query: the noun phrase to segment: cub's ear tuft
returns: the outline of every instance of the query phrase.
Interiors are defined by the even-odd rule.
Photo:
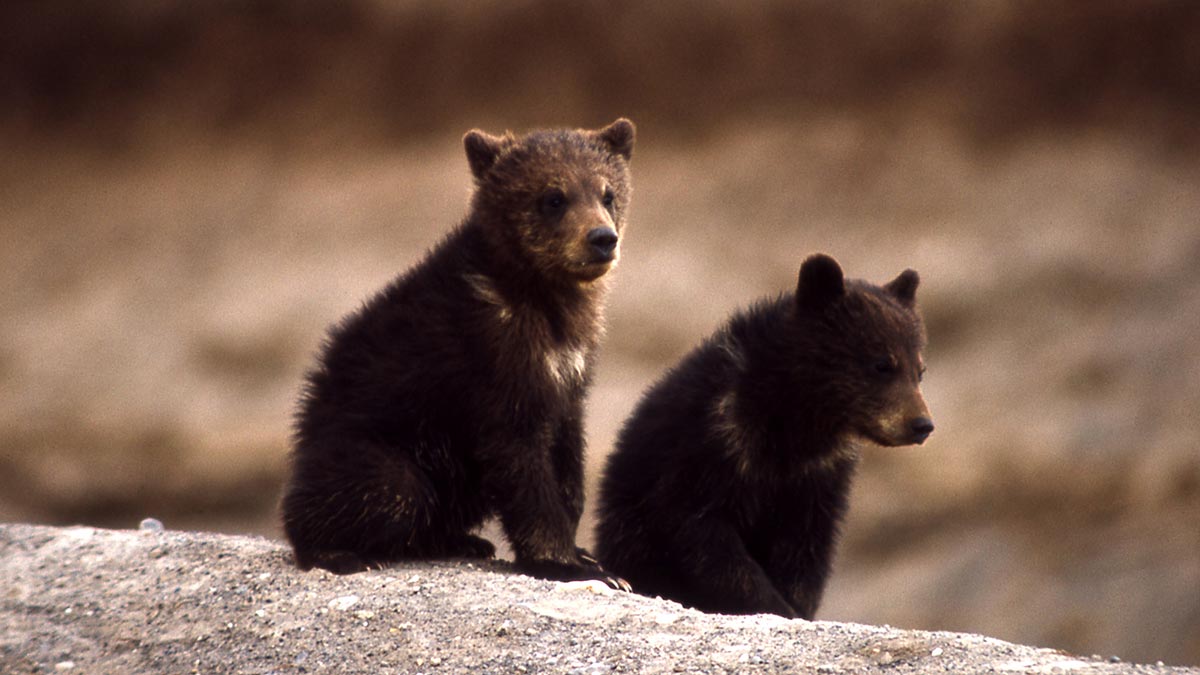
[[[507,141],[506,137],[493,136],[475,128],[464,135],[463,140],[469,165],[474,177],[481,178],[495,162]]]
[[[609,125],[595,132],[595,137],[613,153],[622,157],[627,161],[631,158],[636,132],[635,125],[629,120],[625,118],[620,118]]]
[[[815,254],[805,260],[800,269],[796,295],[797,303],[803,307],[815,309],[821,308],[841,298],[845,293],[844,275],[838,263],[830,256],[823,254]]]
[[[884,289],[894,296],[904,307],[913,307],[915,304],[915,293],[919,283],[919,275],[915,270],[907,269],[890,282],[885,285]]]

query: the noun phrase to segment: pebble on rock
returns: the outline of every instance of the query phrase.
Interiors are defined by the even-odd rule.
[[[159,520],[148,516],[140,521],[138,529],[144,532],[161,532],[165,530],[163,523]]]

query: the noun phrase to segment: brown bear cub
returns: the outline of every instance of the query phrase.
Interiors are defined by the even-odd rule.
[[[862,439],[889,447],[922,443],[934,428],[920,390],[924,328],[914,306],[919,275],[908,269],[883,287],[845,278],[833,258],[816,254],[802,263],[796,293],[759,303],[733,318],[647,391],[621,432],[602,479],[596,540],[598,558],[608,570],[625,578],[637,592],[669,598],[702,610],[723,613],[772,613],[788,617],[812,618],[821,598]]]
[[[583,403],[599,338],[607,273],[616,263],[631,192],[629,167],[636,129],[623,118],[600,130],[553,130],[497,137],[471,130],[463,141],[476,186],[468,216],[419,262],[333,328],[308,379],[297,417],[290,478],[282,502],[283,525],[299,566],[349,573],[412,558],[493,556],[494,546],[474,533],[489,516],[498,515],[521,571],[548,579],[599,579],[617,585],[574,540],[583,505]]]

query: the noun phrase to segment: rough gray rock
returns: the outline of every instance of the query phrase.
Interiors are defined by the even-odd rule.
[[[0,525],[0,673],[345,673],[560,673],[572,675],[652,673],[1200,673],[1195,669],[1113,663],[966,634],[907,631],[884,627],[782,619],[768,616],[734,617],[701,614],[670,602],[610,591],[590,583],[556,584],[517,575],[503,563],[423,562],[347,577],[295,570],[285,545],[265,539],[196,533]]]

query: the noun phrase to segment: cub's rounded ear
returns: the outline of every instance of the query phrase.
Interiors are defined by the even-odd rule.
[[[800,268],[796,296],[797,302],[800,306],[810,308],[821,308],[841,298],[845,293],[844,275],[838,263],[830,256],[823,254],[815,254],[806,259]]]
[[[506,142],[506,138],[493,136],[474,128],[463,136],[463,141],[469,165],[473,175],[480,179],[495,162]]]
[[[595,132],[595,137],[606,146],[615,154],[620,156],[627,160],[631,158],[636,132],[635,125],[629,120],[625,118],[620,118],[609,125]]]
[[[915,293],[919,283],[919,275],[915,270],[907,269],[890,282],[885,285],[884,289],[893,295],[903,306],[910,307],[914,306],[915,302]]]

